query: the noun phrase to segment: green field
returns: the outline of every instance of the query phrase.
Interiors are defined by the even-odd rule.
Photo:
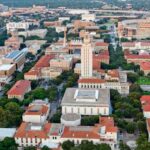
[[[138,81],[137,82],[138,84],[143,85],[150,85],[150,78],[146,77],[140,77]]]

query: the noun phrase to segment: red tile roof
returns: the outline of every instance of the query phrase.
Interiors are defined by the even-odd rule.
[[[43,56],[42,56],[34,66],[34,67],[30,69],[26,74],[25,72],[25,75],[38,76],[39,76],[41,72],[41,68],[45,67],[49,67],[50,65],[50,60],[54,58],[56,56],[54,55],[45,55]]]
[[[99,69],[96,71],[102,74],[105,74],[105,70],[102,69]]]
[[[22,115],[46,115],[48,111],[48,106],[44,105],[43,106],[42,104],[40,109],[36,111],[31,111],[35,109],[33,108],[37,106],[35,105],[30,105],[27,109],[25,113]]]
[[[21,80],[17,81],[13,87],[6,93],[9,95],[24,95],[29,87],[31,86],[31,82],[27,80]]]
[[[122,45],[124,47],[135,47],[135,43],[133,42],[123,42]]]
[[[50,130],[51,124],[49,123],[45,123],[42,128],[41,130],[31,130],[30,127],[31,126],[33,125],[30,123],[23,122],[18,129],[15,135],[15,138],[35,138],[35,137],[37,138],[44,139],[48,138],[48,134]]]
[[[100,79],[96,78],[82,78],[78,80],[78,83],[105,83],[105,80]]]
[[[127,57],[125,58],[130,59],[150,59],[150,55],[139,55],[129,54],[125,56]]]
[[[150,104],[145,104],[147,105],[143,105],[142,108],[144,112],[150,112]]]
[[[34,75],[38,76],[40,73],[40,69],[36,69],[36,70],[33,68],[26,73],[23,75],[33,75],[36,76]]]
[[[150,62],[142,62],[140,65],[141,69],[144,70],[150,70]]]
[[[114,77],[115,77],[119,78],[119,74],[118,70],[114,69],[115,70],[108,70],[108,72],[107,72],[109,76]]]
[[[140,100],[142,104],[146,104],[149,103],[150,105],[150,95],[143,95],[140,99]]]
[[[148,42],[141,42],[141,46],[150,46],[150,42],[146,41]]]
[[[99,54],[94,54],[93,56],[93,60],[97,60],[102,61],[101,59],[109,59],[109,53],[107,51]]]
[[[80,126],[79,129],[75,130],[77,129],[72,129],[72,127],[66,127],[65,126],[64,131],[62,135],[62,138],[77,138],[92,139],[100,139],[100,134],[99,136],[98,132],[94,132],[94,127],[90,127],[90,129],[88,130],[84,130],[80,129]]]
[[[53,60],[54,56],[55,55],[44,55],[44,57],[43,55],[35,65],[34,67],[36,68],[49,67],[50,65],[50,63],[49,63],[52,58]]]
[[[99,123],[101,126],[105,126],[106,128],[106,132],[117,132],[118,130],[118,128],[114,126],[114,119],[111,117],[100,117],[99,119]]]
[[[105,126],[106,128],[106,133],[109,132],[118,132],[118,128],[115,126],[114,125],[114,119],[111,117],[100,117],[99,122],[99,124],[97,124],[94,126],[89,127],[87,126],[83,127],[85,126],[71,127],[65,127],[62,137],[65,138],[77,138],[92,139],[99,139],[101,138],[99,133],[100,127],[101,127]]]
[[[97,42],[96,41],[95,46],[100,46],[105,47],[103,46],[108,47],[109,45],[110,44],[103,42]]]
[[[93,70],[99,70],[101,66],[101,62],[98,60],[93,60]]]

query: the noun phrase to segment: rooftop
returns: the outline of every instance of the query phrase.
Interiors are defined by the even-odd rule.
[[[0,141],[1,139],[1,138],[6,137],[13,137],[16,131],[16,128],[0,128]]]
[[[141,103],[144,104],[150,104],[150,95],[143,95],[140,99]]]
[[[64,120],[67,121],[74,121],[80,119],[82,117],[78,114],[72,113],[66,113],[68,114],[64,114],[60,117]]]
[[[45,139],[49,137],[47,136],[50,130],[51,124],[49,123],[45,123],[44,125],[38,124],[29,123],[23,122],[18,129],[15,135],[16,138],[33,138],[38,137],[36,138],[41,138]]]
[[[81,88],[83,89],[77,88],[67,88],[65,92],[64,97],[63,97],[61,105],[87,105],[91,106],[92,105],[96,106],[100,105],[105,106],[106,104],[106,106],[110,105],[110,90],[108,89],[87,89]],[[91,93],[92,95],[92,96],[90,95]]]
[[[51,124],[51,126],[50,130],[49,135],[55,135],[56,136],[61,134],[63,130],[64,126],[63,128],[63,125],[58,123],[58,125],[56,122],[55,124]]]
[[[11,59],[15,59],[21,55],[25,53],[24,52],[17,50],[10,52],[9,54],[5,55],[5,58]]]
[[[105,83],[106,81],[102,79],[96,78],[82,78],[78,80],[78,83],[94,83],[92,84],[97,83]]]
[[[33,104],[29,106],[24,114],[25,115],[46,115],[49,109],[48,105],[43,105],[45,104],[41,105],[43,104],[39,105],[37,104]]]
[[[0,71],[6,71],[10,69],[15,65],[13,64],[3,64],[1,65],[0,66]]]
[[[141,69],[144,70],[150,70],[150,62],[142,62],[140,65]]]
[[[9,95],[24,95],[27,91],[27,89],[31,86],[31,82],[27,80],[20,80],[18,81],[17,81],[13,87],[6,93]]]

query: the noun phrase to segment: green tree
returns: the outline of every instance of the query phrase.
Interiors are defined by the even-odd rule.
[[[36,99],[43,99],[47,98],[47,93],[45,89],[43,88],[38,87],[32,91],[33,98]]]
[[[30,147],[25,147],[24,150],[36,150],[36,147],[32,146],[28,146]]]
[[[120,141],[119,146],[120,150],[131,150],[129,146],[124,143],[122,142],[124,141]]]
[[[136,150],[149,150],[150,148],[150,143],[149,143],[145,134],[141,134],[137,140],[136,143],[137,141],[137,146]]]
[[[54,87],[50,87],[47,91],[49,100],[52,101],[56,100],[58,92],[57,89],[57,87],[53,86]]]
[[[41,150],[51,150],[49,147],[45,146],[43,146]]]
[[[88,126],[92,126],[99,122],[99,116],[83,116],[81,121],[81,125]]]
[[[129,122],[126,127],[127,132],[132,134],[133,133],[135,132],[136,128],[136,123],[132,122]]]
[[[11,138],[7,137],[2,141],[0,141],[0,150],[17,150],[18,148],[17,149],[18,146],[15,142],[14,138]]]
[[[9,127],[10,126],[14,126],[19,125],[21,121],[22,115],[23,112],[18,104],[14,102],[10,102],[6,104],[4,108],[5,108],[6,117],[5,115],[7,122],[7,126]]]
[[[133,92],[137,92],[141,93],[142,91],[142,90],[138,84],[132,84],[130,87],[130,93]]]
[[[97,147],[97,150],[111,150],[111,147],[107,144],[102,143],[104,144],[99,144],[95,147]]]
[[[61,114],[61,110],[57,110],[57,111],[53,116],[51,119],[51,122],[54,123],[60,123]]]
[[[72,142],[68,140],[68,141],[63,142],[62,146],[63,150],[71,150],[72,147],[74,147],[74,142]]]
[[[128,80],[129,82],[134,83],[138,80],[139,76],[135,73],[129,73],[127,74]]]
[[[146,125],[145,120],[143,121],[139,121],[137,122],[137,126],[140,132],[144,132],[142,133],[146,132]]]
[[[0,126],[1,128],[6,126],[7,121],[5,116],[6,116],[5,110],[1,107],[0,108]]]

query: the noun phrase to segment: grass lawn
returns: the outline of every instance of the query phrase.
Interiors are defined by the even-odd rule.
[[[150,85],[150,78],[146,77],[140,77],[138,81],[137,82],[138,84],[143,85]]]

